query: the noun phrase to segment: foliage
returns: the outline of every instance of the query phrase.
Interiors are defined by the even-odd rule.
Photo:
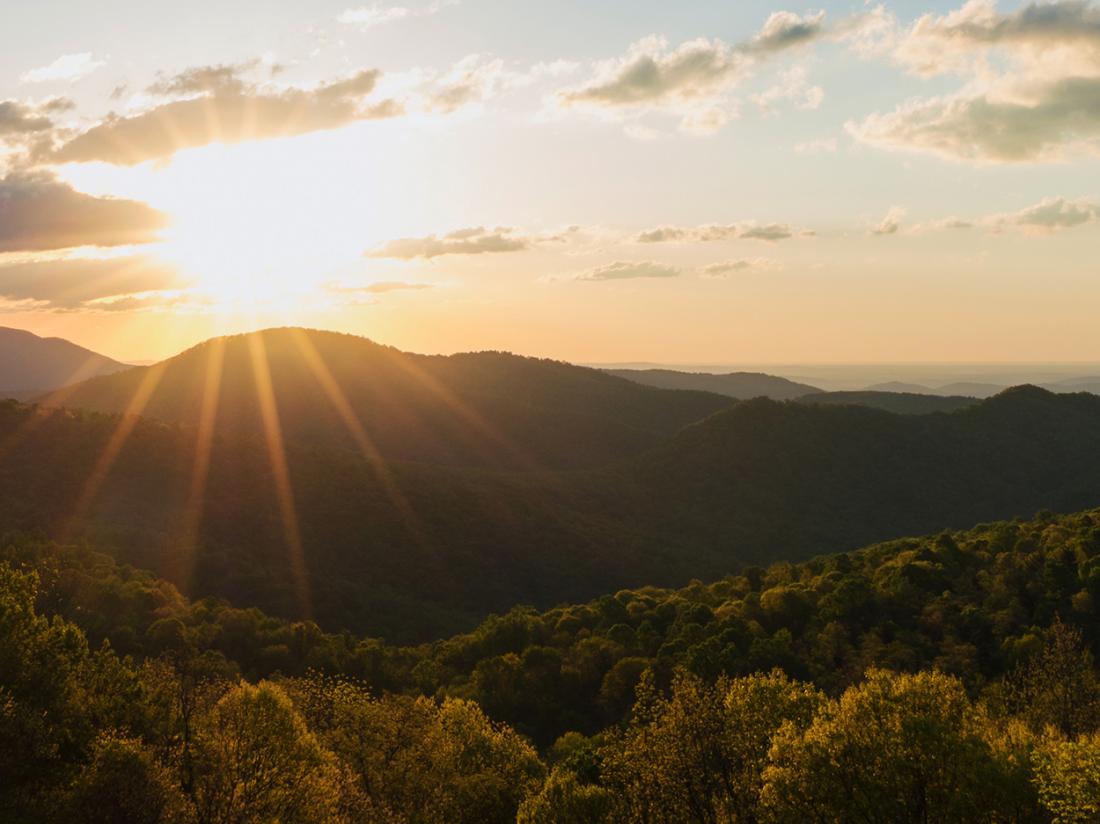
[[[680,590],[645,588],[541,613],[523,608],[487,621],[472,634],[404,649],[209,601],[190,602],[168,584],[94,551],[11,536],[0,560],[0,812],[3,821],[334,822],[679,822],[890,821],[1074,822],[1095,820],[1100,804],[1100,747],[1092,604],[1100,513],[986,525],[966,533],[903,541],[796,565],[783,564]]]
[[[146,411],[176,422],[122,419],[85,410],[0,405],[0,524],[65,540],[84,539],[173,583],[191,597],[214,596],[293,620],[314,620],[323,628],[413,643],[470,630],[487,615],[526,603],[543,609],[645,584],[676,586],[697,576],[714,579],[745,566],[858,548],[874,541],[1048,509],[1072,512],[1100,500],[1100,398],[1021,387],[948,415],[899,415],[861,407],[758,400],[735,403],[643,387],[589,370],[492,354],[420,361],[351,338],[318,336],[313,344],[341,387],[348,405],[332,401],[287,333],[265,335],[285,449],[286,479],[273,472],[245,340],[229,340],[212,441],[200,425],[211,349],[196,350],[169,364]],[[103,409],[126,409],[143,373],[139,369],[87,383],[69,399]],[[760,668],[786,663],[782,638],[759,645]],[[803,593],[795,587],[768,610],[797,609]]]
[[[1039,794],[1044,806],[1051,811],[1055,824],[1081,824],[1100,820],[1100,733],[1094,732],[1075,740],[1052,740],[1038,750],[1035,765]]]

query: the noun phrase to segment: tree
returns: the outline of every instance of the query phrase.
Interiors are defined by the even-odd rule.
[[[1096,677],[1092,655],[1082,642],[1081,630],[1065,624],[1057,617],[1044,635],[1044,646],[1011,674],[1006,683],[1006,701],[1009,711],[1023,716],[1037,733],[1047,726],[1052,726],[1070,738],[1095,729],[1100,720],[1100,684]]]
[[[19,573],[6,564],[0,564],[0,781],[5,789],[0,794],[0,820],[33,821],[50,817],[49,806],[56,798],[50,787],[63,781],[79,762],[94,733],[83,706],[80,676],[89,656],[86,641],[79,629],[60,618],[48,619],[34,610],[39,578],[33,573]]]
[[[513,822],[521,800],[540,785],[545,770],[532,747],[508,727],[491,722],[474,702],[451,698],[438,703],[430,699],[388,696],[376,700],[364,687],[344,680],[313,677],[288,681],[287,687],[326,743],[349,768],[372,809],[411,822]]]
[[[1035,768],[1035,779],[1043,805],[1051,814],[1055,824],[1084,824],[1100,820],[1100,732],[1071,741],[1050,740],[1036,753]]]
[[[124,738],[111,733],[103,733],[94,743],[91,761],[79,774],[69,795],[66,820],[80,824],[185,824],[193,820],[194,812],[171,773],[137,740]]]
[[[520,807],[516,820],[517,824],[602,824],[613,820],[611,816],[615,807],[615,801],[610,791],[598,785],[583,782],[568,768],[558,767],[553,770],[538,793],[527,798]]]
[[[282,824],[341,821],[341,778],[334,759],[318,742],[281,688],[270,682],[261,682],[257,687],[241,682],[223,697],[198,721],[195,738],[195,776],[194,795],[199,821],[205,824],[247,824],[278,821]]]
[[[604,783],[616,791],[622,810],[617,813],[623,820],[640,821],[756,822],[757,800],[771,736],[785,722],[801,729],[809,723],[822,697],[810,686],[790,681],[780,672],[731,680],[721,679],[713,686],[681,670],[675,677],[669,698],[658,696],[649,672],[640,683],[632,723],[624,733],[613,737],[602,751]]]
[[[762,803],[774,821],[861,822],[886,824],[973,821],[987,820],[1001,802],[1002,790],[1014,776],[1001,770],[981,732],[981,721],[958,679],[932,672],[901,676],[877,669],[868,673],[864,684],[848,689],[838,700],[825,705],[805,731],[786,724],[775,738],[764,775]]]

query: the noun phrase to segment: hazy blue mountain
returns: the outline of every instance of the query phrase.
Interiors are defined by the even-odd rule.
[[[1092,376],[1065,380],[1054,383],[1045,384],[1044,386],[1051,391],[1062,393],[1082,392],[1086,392],[1094,394],[1100,394],[1100,376]]]
[[[818,388],[779,377],[762,373],[738,372],[721,374],[688,372],[664,369],[604,369],[607,373],[639,383],[665,389],[706,391],[740,399],[766,397],[776,400],[790,400],[812,393],[821,392]]]
[[[871,392],[880,392],[933,395],[938,394],[937,390],[927,386],[919,384],[896,381],[889,381],[868,386],[864,391]]]
[[[111,374],[130,369],[129,365],[113,360],[60,338],[43,338],[24,330],[0,327],[0,396],[24,398],[63,387],[95,376]]]

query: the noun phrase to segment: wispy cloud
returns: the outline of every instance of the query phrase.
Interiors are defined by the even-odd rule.
[[[97,197],[79,192],[47,173],[13,173],[0,180],[0,252],[56,250],[82,246],[110,247],[146,243],[157,239],[157,234],[167,223],[167,216],[143,203],[125,199]]]
[[[901,227],[901,222],[905,214],[905,209],[898,206],[891,207],[882,220],[871,229],[871,234],[881,236],[893,235],[898,233]]]
[[[131,116],[111,115],[98,124],[64,142],[42,159],[58,163],[100,161],[120,165],[134,165],[150,160],[169,158],[180,150],[216,143],[238,143],[246,140],[295,135],[338,128],[357,121],[395,117],[403,112],[402,106],[393,99],[370,100],[382,72],[371,69],[360,70],[347,77],[308,88],[294,87],[274,88],[249,81],[245,76],[256,62],[233,67],[217,66],[197,67],[157,82],[150,93],[166,96],[187,95],[182,99],[172,100]]]
[[[764,224],[746,222],[730,224],[709,224],[697,227],[662,226],[641,232],[635,239],[637,243],[661,243],[708,242],[738,240],[742,239],[775,242],[793,237],[798,231],[787,224],[776,223]]]
[[[995,230],[1014,228],[1027,232],[1046,234],[1081,226],[1086,224],[1100,222],[1100,203],[1087,199],[1072,200],[1061,197],[1048,197],[1029,207],[1013,212],[995,215],[985,219],[982,223]]]
[[[30,304],[28,308],[49,311],[69,311],[92,308],[104,311],[115,311],[138,308],[138,301],[145,307],[166,299],[176,303],[181,298],[177,291],[185,284],[177,270],[147,256],[123,256],[99,259],[65,258],[0,265],[0,299]]]
[[[764,257],[736,259],[717,262],[703,267],[702,272],[706,277],[715,278],[726,278],[748,270],[773,270],[781,268],[779,262],[773,259]]]
[[[349,8],[336,17],[338,23],[366,30],[388,23],[406,19],[431,16],[448,7],[458,5],[461,0],[437,0],[429,5],[419,8],[412,8],[405,6],[386,6],[379,4]]]
[[[64,81],[73,82],[89,75],[106,64],[105,60],[96,60],[91,52],[83,52],[63,55],[48,65],[27,71],[20,78],[23,83],[37,83],[55,81]]]
[[[430,259],[446,255],[471,255],[514,252],[526,249],[531,245],[532,239],[525,236],[516,235],[511,227],[498,227],[491,229],[483,227],[474,227],[454,231],[440,236],[430,235],[423,237],[394,239],[367,253],[370,257],[403,259],[408,260],[419,258]]]
[[[571,279],[579,281],[611,281],[635,279],[672,278],[681,275],[681,270],[675,267],[650,261],[617,261],[591,268],[573,275]]]
[[[595,62],[590,78],[580,85],[558,91],[554,100],[559,109],[589,109],[628,118],[645,112],[660,111],[680,117],[680,131],[702,134],[714,133],[737,115],[737,105],[730,93],[754,72],[755,67],[781,54],[804,48],[822,40],[860,40],[882,26],[882,15],[876,11],[845,18],[832,27],[826,24],[824,12],[802,15],[789,11],[774,11],[753,37],[735,44],[704,38],[687,41],[673,48],[665,38],[653,35],[635,42],[622,57]],[[803,67],[784,72],[780,83],[754,96],[755,103],[766,111],[773,111],[777,102],[788,99],[801,108],[817,108],[825,91],[809,82]]]

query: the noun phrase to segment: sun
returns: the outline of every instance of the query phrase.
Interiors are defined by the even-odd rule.
[[[363,162],[362,151],[349,157],[347,143],[327,134],[302,138],[212,146],[180,152],[167,164],[146,163],[129,169],[88,163],[64,170],[64,176],[81,190],[142,200],[169,215],[171,223],[151,252],[176,268],[194,289],[219,307],[230,309],[246,307],[288,308],[323,292],[324,285],[350,273],[366,274],[371,265],[362,254],[386,236],[387,210],[380,208],[373,181],[385,171]]]

